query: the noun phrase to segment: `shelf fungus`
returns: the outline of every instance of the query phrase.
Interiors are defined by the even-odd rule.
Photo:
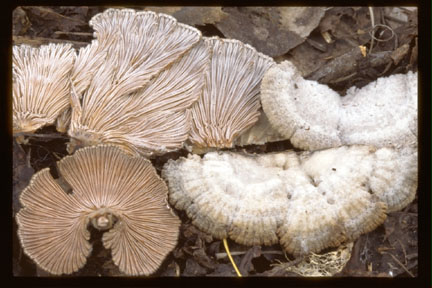
[[[194,28],[177,22],[173,17],[148,11],[137,12],[129,9],[109,9],[91,18],[90,25],[94,28],[96,39],[88,46],[80,49],[72,74],[72,111],[70,127],[68,133],[72,139],[68,146],[69,153],[81,146],[95,145],[101,143],[118,145],[130,154],[149,156],[160,154],[181,148],[184,141],[189,137],[190,123],[190,113],[187,109],[202,95],[203,80],[209,57],[208,49],[201,37],[201,32]]]
[[[66,157],[57,163],[64,182],[71,186],[71,192],[66,192],[51,175],[47,167],[34,175],[30,183],[22,193],[20,200],[23,206],[17,215],[18,233],[20,241],[25,253],[43,269],[53,274],[69,274],[78,270],[84,266],[91,251],[91,246],[89,242],[90,233],[87,229],[90,224],[104,232],[102,239],[104,247],[111,250],[113,261],[124,274],[131,275],[147,275],[156,271],[166,256],[176,245],[179,232],[180,221],[167,205],[167,187],[163,180],[159,177],[149,161],[141,157],[132,157],[117,147],[108,145],[81,148],[74,155]]]
[[[340,146],[361,144],[379,147],[394,147],[417,146],[417,73],[398,74],[387,77],[382,77],[360,89],[353,87],[348,90],[346,96],[342,97],[336,92],[327,86],[314,81],[303,79],[296,67],[290,61],[285,61],[268,70],[262,81],[261,90],[261,98],[263,109],[273,127],[290,140],[296,147],[307,150],[315,150]]]
[[[295,152],[291,151],[265,154],[249,154],[229,152],[209,152],[201,158],[197,155],[190,155],[177,161],[169,160],[162,169],[162,176],[168,183],[170,203],[180,210],[185,210],[194,225],[217,238],[230,238],[243,245],[271,245],[279,242],[287,252],[297,255],[303,255],[354,240],[361,234],[369,232],[384,222],[387,212],[397,209],[413,198],[416,190],[417,178],[412,172],[416,171],[417,151],[409,148],[400,156],[400,150],[389,148],[378,149],[371,146],[343,146],[314,152]]]
[[[13,134],[33,132],[45,125],[53,124],[59,115],[68,108],[69,104],[70,82],[70,76],[75,59],[75,52],[71,44],[51,44],[41,46],[37,48],[26,45],[13,46],[12,69],[13,95],[12,99],[13,121]]]
[[[217,37],[204,38],[210,48],[211,57],[210,68],[206,71],[203,94],[191,108],[192,122],[190,140],[197,149],[210,147],[221,148],[232,147],[234,139],[258,121],[260,114],[259,88],[261,80],[264,74],[274,63],[273,59],[257,51],[251,46],[234,39],[221,39]]]

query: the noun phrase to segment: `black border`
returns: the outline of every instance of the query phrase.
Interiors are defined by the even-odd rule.
[[[258,2],[218,1],[214,2],[184,1],[132,1],[42,1],[13,1],[9,3],[2,9],[1,50],[2,84],[3,91],[0,103],[0,113],[3,117],[1,133],[1,138],[3,159],[2,164],[6,167],[2,174],[2,183],[9,189],[2,189],[4,199],[1,203],[6,206],[1,210],[4,214],[2,223],[3,231],[7,236],[2,238],[7,240],[7,245],[2,247],[4,265],[2,271],[3,281],[8,284],[4,287],[45,287],[58,286],[62,287],[71,286],[102,286],[106,287],[129,286],[152,287],[167,286],[173,287],[186,286],[252,286],[319,287],[346,287],[350,286],[393,287],[432,287],[431,255],[431,196],[430,151],[431,95],[430,84],[432,80],[430,74],[431,62],[430,58],[431,48],[431,12],[430,1],[297,1],[262,1]],[[12,211],[12,165],[11,100],[11,74],[12,12],[15,6],[34,6],[56,5],[69,6],[127,6],[140,5],[165,6],[169,5],[186,6],[290,6],[419,6],[419,62],[418,66],[419,76],[419,183],[418,191],[419,219],[419,273],[417,278],[371,278],[355,277],[333,278],[250,278],[198,277],[187,278],[151,277],[142,278],[94,277],[51,277],[47,278],[35,277],[14,277],[12,271]]]

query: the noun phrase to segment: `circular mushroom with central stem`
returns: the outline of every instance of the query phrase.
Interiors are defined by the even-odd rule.
[[[82,268],[91,252],[90,235],[87,226],[91,224],[98,230],[105,231],[102,238],[105,248],[111,249],[113,261],[126,275],[147,275],[156,271],[166,256],[176,245],[179,232],[180,221],[167,205],[167,187],[163,180],[159,177],[149,161],[141,157],[132,157],[115,146],[101,145],[81,149],[71,156],[67,156],[58,162],[59,172],[72,189],[72,193],[67,193],[51,175],[47,167],[34,175],[30,183],[22,193],[20,200],[23,206],[17,215],[18,235],[25,253],[43,269],[53,274],[69,274]]]

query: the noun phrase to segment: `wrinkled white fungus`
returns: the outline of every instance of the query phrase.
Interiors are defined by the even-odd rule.
[[[267,71],[263,79],[261,87],[261,98],[263,109],[273,127],[290,140],[296,147],[307,150],[315,150],[346,145],[373,145],[377,147],[394,147],[417,146],[417,73],[399,74],[380,78],[360,89],[353,87],[348,90],[346,96],[342,97],[336,92],[327,86],[314,81],[304,79],[294,65],[287,60],[274,66]]]
[[[391,148],[377,149],[371,146],[346,146],[321,151],[296,153],[291,151],[276,153],[254,155],[229,152],[209,152],[202,158],[195,154],[175,161],[170,160],[163,168],[162,177],[168,181],[169,193],[169,201],[178,209],[186,211],[194,225],[218,238],[230,237],[237,242],[245,245],[272,244],[280,242],[287,252],[297,255],[319,251],[330,246],[337,246],[345,241],[354,240],[361,234],[373,230],[385,220],[387,211],[391,211],[412,200],[416,191],[417,179],[412,170],[416,170],[417,154],[416,150],[408,148],[402,152]]]

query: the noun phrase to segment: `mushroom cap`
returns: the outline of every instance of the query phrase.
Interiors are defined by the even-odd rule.
[[[75,58],[75,54],[71,44],[48,44],[36,48],[26,45],[13,46],[12,68],[13,92],[13,133],[28,132],[33,132],[45,125],[54,123],[58,115],[64,111],[69,105],[70,75]]]
[[[307,150],[315,150],[346,145],[372,145],[378,147],[400,147],[410,145],[417,146],[417,73],[399,74],[380,78],[360,89],[353,87],[348,90],[346,96],[340,97],[338,93],[326,86],[314,81],[303,79],[296,67],[290,61],[284,61],[268,70],[263,79],[261,87],[261,99],[264,111],[273,127],[290,140],[296,147]]]
[[[376,161],[381,152],[370,146],[344,146],[320,151],[297,153],[293,151],[256,155],[228,152],[209,152],[203,158],[193,155],[166,163],[162,171],[162,177],[168,181],[170,203],[180,210],[185,210],[194,225],[217,238],[229,237],[240,244],[249,245],[263,244],[268,245],[280,242],[287,252],[298,255],[319,251],[330,246],[337,246],[342,242],[354,240],[361,234],[373,230],[385,220],[387,208],[386,199],[388,194],[404,197],[406,185],[396,186],[402,183],[410,183],[411,175],[402,169],[391,174],[375,171],[380,165],[382,171],[390,169],[398,157],[399,150],[384,148],[392,156],[387,158],[395,161]],[[373,190],[378,186],[372,182],[381,179],[379,191]]]
[[[207,47],[201,40],[201,33],[195,28],[179,23],[172,16],[146,11],[138,12],[128,9],[109,9],[93,17],[90,23],[95,30],[96,39],[88,46],[80,50],[72,75],[72,116],[69,134],[72,138],[69,150],[74,150],[74,146],[87,146],[102,143],[118,145],[131,154],[148,156],[165,153],[182,147],[183,142],[188,138],[190,127],[190,117],[187,109],[201,96],[204,74],[209,58]]]
[[[208,38],[204,37],[211,50],[211,62],[205,76],[205,81],[203,95],[191,108],[192,122],[190,137],[192,144],[198,147],[216,147],[220,148],[231,147],[236,137],[257,122],[260,114],[259,89],[260,82],[266,70],[274,63],[273,59],[255,50],[252,46],[233,39],[221,39],[217,37]]]
[[[156,271],[166,256],[176,245],[179,231],[180,221],[171,211],[167,203],[167,186],[157,174],[149,161],[140,157],[131,157],[117,147],[106,145],[99,145],[78,150],[74,155],[63,158],[58,164],[59,172],[72,189],[72,193],[66,193],[51,176],[48,167],[35,174],[27,188],[23,191],[20,199],[23,207],[17,215],[18,233],[24,252],[42,268],[53,274],[69,274],[78,270],[85,264],[91,250],[87,225],[91,223],[101,230],[110,229],[103,234],[102,240],[105,247],[111,250],[113,260],[121,271],[129,275],[147,275]],[[114,224],[113,218],[118,219]]]

